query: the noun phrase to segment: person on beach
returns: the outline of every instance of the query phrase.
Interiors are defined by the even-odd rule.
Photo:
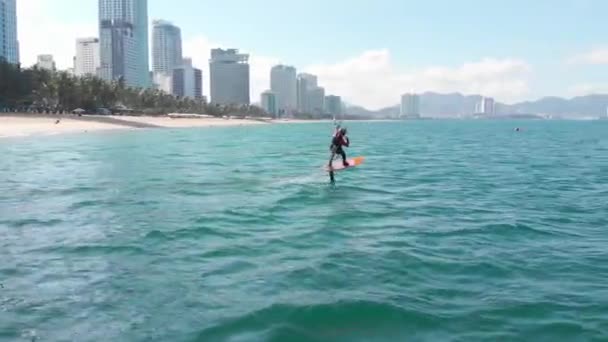
[[[346,167],[350,166],[346,159],[346,155],[344,151],[343,147],[349,147],[350,143],[349,139],[347,135],[347,128],[340,128],[338,125],[334,134],[332,138],[331,147],[330,145],[331,156],[328,165],[331,169],[333,160],[336,155],[341,155],[343,164]]]

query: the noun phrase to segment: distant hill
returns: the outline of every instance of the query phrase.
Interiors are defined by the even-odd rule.
[[[608,95],[601,95],[592,95],[577,97],[571,99],[567,99],[556,97],[546,97],[536,101],[519,103],[509,106],[504,106],[503,111],[508,111],[512,113],[525,113],[548,114],[557,116],[574,117],[597,116],[605,116],[608,103]]]
[[[375,111],[371,111],[366,109],[366,108],[359,106],[347,104],[345,104],[346,108],[346,112],[351,115],[362,116],[362,117],[375,116],[379,116],[379,113]]]
[[[602,95],[596,94],[568,99],[557,97],[547,97],[534,101],[528,101],[509,105],[500,103],[496,103],[496,115],[520,115],[524,114],[549,115],[567,117],[605,116],[608,105],[608,95]],[[469,115],[475,112],[476,104],[481,101],[482,95],[465,95],[458,93],[443,94],[428,92],[420,95],[421,112],[423,116],[442,117],[452,117],[460,115]],[[399,115],[399,104],[376,111],[371,111],[359,106],[347,106],[347,112],[352,115],[384,117],[394,117]]]

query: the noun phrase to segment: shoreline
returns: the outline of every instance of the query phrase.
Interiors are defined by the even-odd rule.
[[[47,136],[71,133],[83,133],[103,131],[118,131],[163,128],[181,128],[216,127],[255,125],[263,125],[269,123],[260,120],[244,119],[200,118],[172,118],[168,116],[102,116],[88,115],[80,117],[72,114],[39,114],[17,113],[0,113],[0,139],[5,138],[40,136]]]
[[[142,129],[183,128],[200,128],[279,124],[300,124],[333,123],[331,119],[281,119],[259,118],[226,118],[186,116],[180,117],[173,115],[145,116],[90,115],[79,116],[72,114],[0,113],[0,139],[37,136],[49,136],[61,134],[73,134],[104,131],[129,131]],[[369,122],[391,120],[346,120],[342,122],[355,122],[362,121]]]

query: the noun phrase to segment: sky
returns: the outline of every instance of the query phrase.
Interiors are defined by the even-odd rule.
[[[148,0],[149,19],[166,19],[181,27],[185,57],[192,57],[195,66],[203,70],[203,93],[209,94],[208,61],[210,48],[236,48],[250,54],[252,100],[257,101],[261,92],[269,88],[270,67],[279,63],[295,66],[299,71],[316,74],[327,93],[342,96],[344,101],[374,110],[398,103],[400,95],[407,92],[457,92],[495,97],[499,102],[510,103],[550,96],[570,97],[594,93],[608,93],[608,27],[606,20],[608,0],[424,0],[220,0]],[[75,40],[79,37],[98,36],[97,19],[97,0],[18,0],[18,26],[22,65],[34,65],[37,54],[53,54],[60,69],[70,68],[75,51]]]

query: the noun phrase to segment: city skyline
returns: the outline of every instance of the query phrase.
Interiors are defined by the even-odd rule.
[[[445,1],[433,1],[416,5],[416,11],[406,11],[414,2],[381,0],[376,4],[355,4],[341,10],[345,18],[329,18],[330,10],[320,14],[319,25],[279,28],[277,23],[258,21],[260,9],[243,1],[232,0],[211,5],[188,0],[178,1],[180,6],[156,0],[149,0],[149,17],[169,20],[181,27],[184,33],[184,55],[191,55],[195,65],[201,67],[206,75],[209,50],[216,47],[236,47],[251,55],[251,98],[258,99],[260,93],[268,88],[270,66],[281,63],[296,65],[299,71],[317,74],[329,93],[342,95],[343,101],[373,109],[394,105],[403,91],[459,92],[493,97],[500,102],[509,103],[535,99],[548,95],[569,97],[608,90],[607,76],[608,52],[599,15],[608,5],[600,1],[566,1],[558,6],[547,0],[541,0],[532,4],[519,0],[507,4],[493,0],[480,7],[476,2],[464,1],[457,6]],[[29,19],[18,21],[23,64],[27,66],[34,64],[37,54],[54,54],[59,69],[71,67],[73,51],[67,49],[77,37],[96,36],[96,6],[87,2],[68,0],[47,1],[37,0],[21,0],[17,11]],[[224,15],[210,15],[200,20],[198,13],[207,13],[212,5],[214,14],[229,13],[234,24],[229,29],[219,23]],[[271,4],[264,7],[274,15],[296,9],[293,2],[270,7],[276,1],[270,0]],[[375,25],[351,25],[344,31],[344,20],[355,22],[372,21]],[[496,16],[480,16],[481,11],[490,7]],[[561,23],[579,20],[576,30]],[[298,7],[299,15],[306,16],[310,9]],[[274,44],[275,41],[289,42],[289,37],[299,37],[291,43]],[[328,3],[328,9],[338,10],[339,4]],[[38,27],[44,27],[50,31],[41,36]],[[205,89],[209,89],[209,78],[205,77]],[[380,24],[374,16],[384,18]],[[266,39],[271,32],[274,39]]]

